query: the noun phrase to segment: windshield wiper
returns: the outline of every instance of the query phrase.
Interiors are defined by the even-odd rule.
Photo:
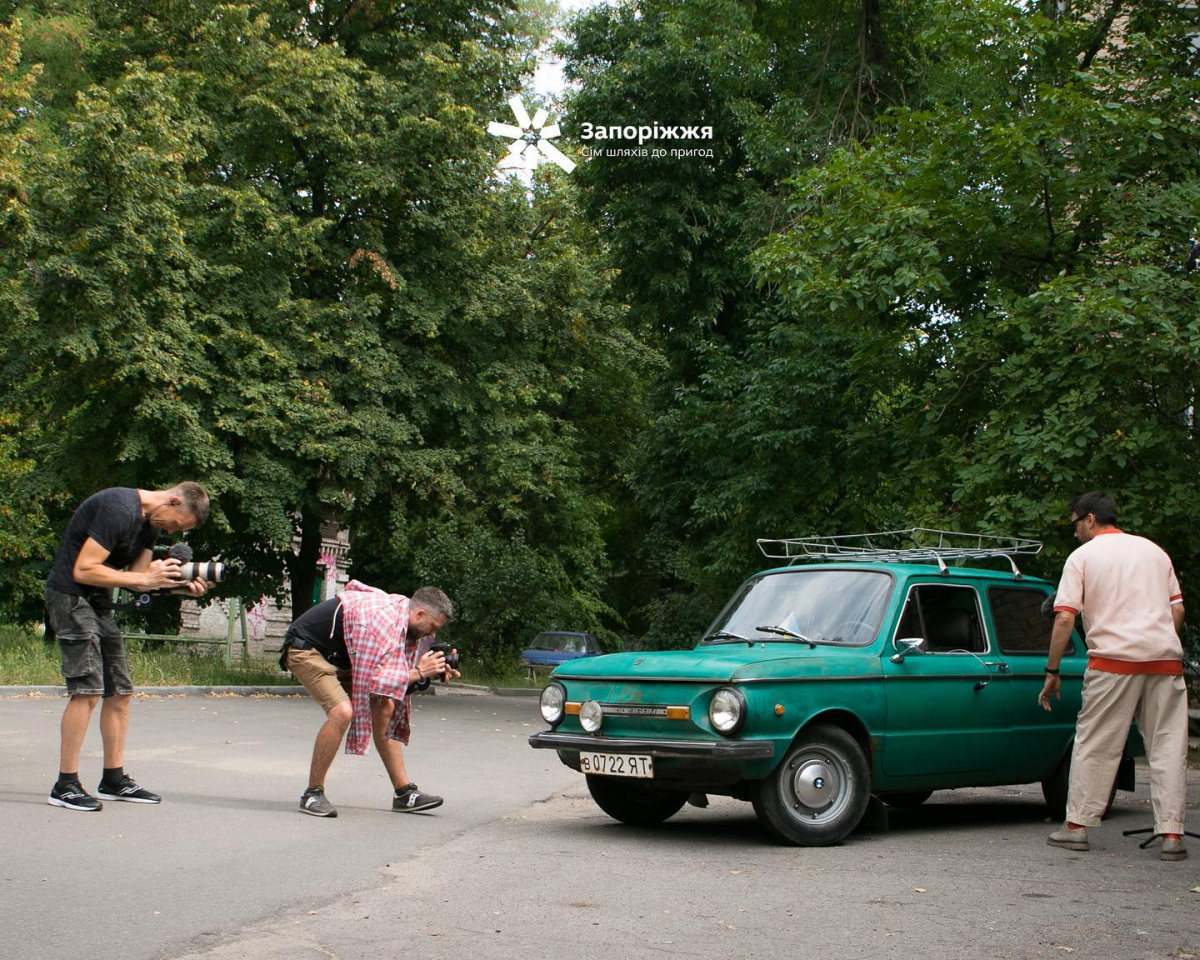
[[[751,646],[755,643],[753,640],[731,632],[720,630],[722,631],[716,631],[704,637],[702,642],[716,641],[727,642],[744,642]]]
[[[806,643],[814,650],[817,645],[815,641],[802,634],[782,626],[768,626],[765,625],[754,628],[760,631],[766,632],[796,640]]]

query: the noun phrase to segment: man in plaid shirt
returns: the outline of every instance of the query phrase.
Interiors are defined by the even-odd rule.
[[[324,795],[324,780],[344,735],[347,753],[365,755],[373,738],[394,788],[393,810],[412,813],[440,806],[443,798],[421,792],[407,777],[401,743],[408,744],[410,712],[409,690],[426,687],[432,678],[440,676],[444,682],[461,674],[447,665],[443,652],[429,650],[437,631],[452,617],[452,603],[440,589],[423,586],[409,598],[351,581],[340,596],[316,605],[291,624],[285,638],[281,665],[291,671],[326,712],[326,721],[316,737],[310,770],[309,786],[300,799],[300,811],[319,817],[337,817],[337,811]]]

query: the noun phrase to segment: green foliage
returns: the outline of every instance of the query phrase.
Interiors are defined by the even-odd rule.
[[[629,557],[628,567],[652,572],[657,582],[632,593],[634,622],[653,647],[689,645],[741,578],[758,566],[755,538],[860,528],[894,513],[898,491],[875,482],[876,443],[849,443],[850,426],[875,413],[879,398],[853,389],[853,335],[845,326],[806,322],[756,279],[753,254],[785,216],[786,177],[824,158],[838,141],[867,137],[881,109],[903,99],[910,75],[909,26],[925,4],[855,4],[722,2],[657,2],[596,7],[573,21],[567,73],[581,84],[567,106],[574,125],[688,124],[713,126],[712,158],[658,159],[597,156],[576,171],[584,211],[607,235],[617,272],[616,291],[628,303],[636,329],[668,358],[654,386],[651,419],[630,462],[633,487],[648,535]]]
[[[477,320],[454,345],[453,383],[446,379],[427,399],[437,412],[423,434],[444,451],[453,484],[429,477],[424,495],[356,506],[358,557],[370,557],[353,571],[371,581],[439,583],[455,599],[470,630],[473,654],[489,658],[520,647],[536,631],[553,627],[594,631],[611,639],[622,621],[605,598],[606,561],[602,528],[623,496],[620,456],[638,427],[638,376],[654,358],[623,328],[623,310],[609,299],[603,262],[594,235],[584,227],[556,175],[536,184],[531,195],[516,181],[496,185],[481,224],[482,240],[469,314]]]
[[[296,614],[310,603],[323,526],[351,527],[355,575],[409,593],[418,574],[463,596],[461,632],[496,650],[554,619],[587,627],[621,622],[606,604],[603,529],[619,451],[636,416],[636,374],[645,351],[625,333],[591,234],[576,224],[561,191],[542,185],[535,196],[492,180],[498,147],[484,129],[518,85],[548,24],[545,9],[486,2],[417,5],[386,2],[128,3],[37,5],[35,15],[84,25],[72,109],[61,114],[58,90],[38,116],[49,132],[36,157],[36,221],[28,254],[39,270],[26,283],[33,305],[3,353],[14,403],[41,410],[37,429],[17,447],[40,450],[25,486],[54,493],[50,522],[60,530],[72,505],[101,485],[162,486],[184,477],[203,481],[215,498],[212,520],[190,537],[198,556],[220,554],[241,564],[227,587],[253,599],[290,581]],[[461,543],[475,545],[483,561],[502,555],[503,582],[462,554]]]
[[[1107,486],[1124,505],[1123,522],[1164,542],[1185,574],[1196,565],[1198,543],[1185,518],[1194,511],[1195,288],[1181,268],[1197,210],[1197,134],[1190,118],[1196,95],[1196,10],[1169,3],[1030,5],[985,3],[824,4],[640,3],[590,10],[574,23],[569,68],[582,87],[569,106],[578,123],[711,123],[715,132],[713,159],[665,160],[600,157],[580,168],[584,210],[608,232],[622,296],[668,357],[632,467],[634,491],[651,524],[642,563],[660,574],[660,592],[642,611],[654,645],[688,643],[740,577],[759,567],[754,538],[886,528],[914,523],[1044,536],[1050,546],[1039,570],[1053,576],[1072,542],[1060,522],[1073,493]]]
[[[28,196],[32,179],[27,151],[33,134],[31,105],[40,70],[21,67],[22,25],[16,20],[7,26],[0,25],[0,338],[16,347],[34,315],[27,288],[28,262],[31,246],[32,218]],[[37,424],[44,408],[38,402],[24,402],[6,393],[0,397],[0,560],[6,572],[0,587],[0,615],[14,616],[19,609],[39,603],[42,591],[42,562],[52,544],[47,529],[46,512],[47,500],[30,480],[37,468]]]
[[[1164,543],[1185,577],[1197,566],[1195,392],[1200,352],[1193,277],[1182,265],[1199,206],[1196,9],[1164,0],[1059,4],[944,0],[657,0],[598,5],[571,21],[565,132],[585,124],[712,126],[711,158],[591,157],[569,178],[552,168],[529,185],[494,178],[501,146],[483,131],[520,85],[555,18],[546,3],[257,0],[253,2],[11,0],[0,7],[0,538],[0,613],[35,615],[43,570],[72,506],[99,486],[201,480],[216,495],[213,522],[192,538],[196,551],[242,561],[232,588],[253,599],[291,583],[297,612],[310,600],[323,526],[353,529],[353,574],[394,591],[436,582],[459,602],[450,636],[500,670],[531,633],[547,626],[590,630],[625,646],[689,644],[743,576],[761,566],[754,539],[922,524],[1044,536],[1050,545],[1040,571],[1052,575],[1073,542],[1060,522],[1073,493],[1104,486],[1123,504],[1123,523]]]
[[[1185,41],[1197,28],[1195,11],[1155,3],[1136,8],[1105,29],[1105,5],[1075,4],[1070,18],[1052,19],[999,2],[962,8],[949,4],[922,37],[929,69],[923,109],[896,109],[887,116],[878,138],[796,179],[790,225],[760,251],[761,272],[796,313],[833,316],[859,339],[865,387],[888,396],[884,423],[897,470],[904,455],[917,511],[987,530],[1016,531],[1048,539],[1050,574],[1073,544],[1062,524],[1070,496],[1088,489],[1107,488],[1123,507],[1122,524],[1162,541],[1185,572],[1195,566],[1199,544],[1186,519],[1196,507],[1194,401],[1200,346],[1195,308],[1196,286],[1182,267],[1200,196],[1196,128],[1177,119],[1198,92],[1194,52]]]

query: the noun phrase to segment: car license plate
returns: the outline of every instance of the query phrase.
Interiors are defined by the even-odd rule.
[[[609,753],[594,753],[580,752],[580,768],[582,773],[614,776],[644,778],[653,778],[653,759],[649,756]]]

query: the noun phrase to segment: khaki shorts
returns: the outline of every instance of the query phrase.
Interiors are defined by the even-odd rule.
[[[331,664],[315,649],[301,649],[289,648],[287,652],[287,668],[302,684],[311,696],[327,713],[335,706],[350,699],[352,688],[352,671],[340,669]]]

